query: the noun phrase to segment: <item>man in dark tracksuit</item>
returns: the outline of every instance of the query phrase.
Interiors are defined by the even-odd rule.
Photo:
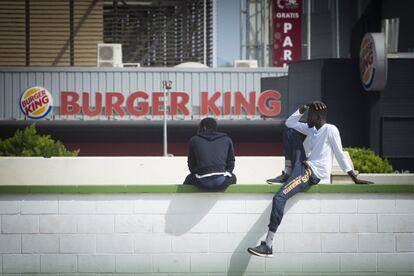
[[[231,184],[235,184],[237,180],[233,172],[235,161],[233,146],[232,140],[224,133],[217,132],[217,123],[215,119],[211,118],[205,118],[200,122],[199,127],[198,134],[194,136],[190,139],[188,151],[188,166],[191,173],[185,179],[184,184],[189,184],[208,189],[223,189]]]

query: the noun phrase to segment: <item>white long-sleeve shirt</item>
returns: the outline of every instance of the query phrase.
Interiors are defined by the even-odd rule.
[[[303,115],[298,110],[289,117],[286,122],[286,126],[294,129],[308,136],[309,151],[307,155],[308,164],[316,176],[320,179],[327,179],[331,176],[333,154],[334,154],[341,168],[344,172],[348,172],[352,170],[351,166],[343,152],[341,140],[339,132],[335,125],[325,123],[320,129],[313,128],[309,128],[307,124],[299,122],[300,119]]]

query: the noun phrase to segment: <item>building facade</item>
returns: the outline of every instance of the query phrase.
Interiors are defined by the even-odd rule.
[[[142,66],[157,66],[162,67],[173,66],[186,61],[194,61],[213,66],[213,49],[214,30],[213,26],[214,8],[214,1],[210,0],[184,1],[142,1],[62,0],[48,1],[26,0],[0,1],[0,15],[2,19],[0,23],[0,66],[86,66],[93,67],[97,66],[97,43],[118,43],[122,45],[122,63],[138,63]]]

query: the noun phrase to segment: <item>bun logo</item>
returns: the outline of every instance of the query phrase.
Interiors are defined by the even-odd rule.
[[[47,116],[51,112],[53,103],[51,94],[45,88],[38,86],[34,87],[31,87],[22,92],[20,98],[20,108],[23,114],[29,118],[34,119],[41,119]]]
[[[373,43],[369,36],[366,36],[363,40],[361,44],[360,57],[360,70],[362,83],[365,89],[369,90],[371,87],[375,76],[376,70],[374,62],[374,51],[375,51]]]
[[[366,91],[379,91],[384,89],[386,84],[387,70],[387,61],[385,53],[384,35],[381,33],[367,33],[364,37],[361,44],[360,51],[360,74],[361,80],[363,87]]]
[[[283,8],[292,9],[297,9],[299,6],[298,0],[277,0],[277,2],[276,2],[279,9],[285,9]]]

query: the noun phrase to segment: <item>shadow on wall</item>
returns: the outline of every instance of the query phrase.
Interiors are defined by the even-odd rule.
[[[261,240],[265,240],[267,234],[270,215],[272,207],[272,198],[266,202],[266,207],[261,214],[251,225],[249,229],[246,229],[245,235],[237,246],[232,255],[229,262],[227,276],[244,275],[249,265],[253,271],[256,266],[261,267],[265,267],[266,258],[254,256],[247,252],[247,247],[253,247],[259,244]],[[274,254],[281,250],[284,245],[283,238],[283,234],[277,232],[274,237],[273,246],[273,250]],[[295,205],[300,199],[295,198],[286,203],[284,213],[287,214],[291,207]],[[251,214],[255,217],[256,217],[256,214]],[[250,220],[246,219],[247,223]],[[281,225],[283,225],[283,220]]]
[[[165,216],[165,233],[167,233],[176,236],[180,236],[190,231],[197,232],[209,232],[205,229],[210,229],[212,225],[206,225],[215,220],[223,227],[228,225],[223,225],[223,219],[220,223],[219,217],[210,215],[212,218],[203,222],[202,220],[210,211],[219,199],[212,194],[208,196],[199,197],[197,196],[188,196],[192,194],[173,194],[172,198]]]
[[[165,233],[176,236],[184,236],[188,233],[210,233],[211,235],[225,233],[229,235],[229,243],[234,245],[233,249],[227,252],[230,256],[227,265],[227,275],[242,275],[248,270],[254,271],[255,267],[264,267],[266,262],[265,258],[258,257],[250,255],[247,251],[247,247],[253,247],[259,244],[260,240],[264,240],[267,230],[272,204],[272,197],[268,200],[264,200],[262,207],[257,210],[247,210],[244,205],[240,206],[240,201],[257,200],[253,195],[243,196],[236,194],[232,197],[218,193],[207,193],[202,196],[194,196],[194,194],[174,194],[171,200],[167,211],[165,215]],[[275,235],[274,248],[275,252],[282,250],[283,242],[278,242],[282,240],[283,234],[278,233]],[[286,213],[299,199],[293,199],[286,205],[285,212]]]
[[[226,275],[232,276],[237,275],[241,275],[246,272],[247,267],[252,260],[250,258],[261,258],[253,261],[264,262],[264,259],[259,257],[253,256],[247,252],[247,248],[256,246],[263,237],[266,232],[267,234],[267,222],[269,218],[271,209],[271,205],[270,203],[262,214],[252,226],[241,241],[235,250],[230,259],[228,266],[228,274]]]

